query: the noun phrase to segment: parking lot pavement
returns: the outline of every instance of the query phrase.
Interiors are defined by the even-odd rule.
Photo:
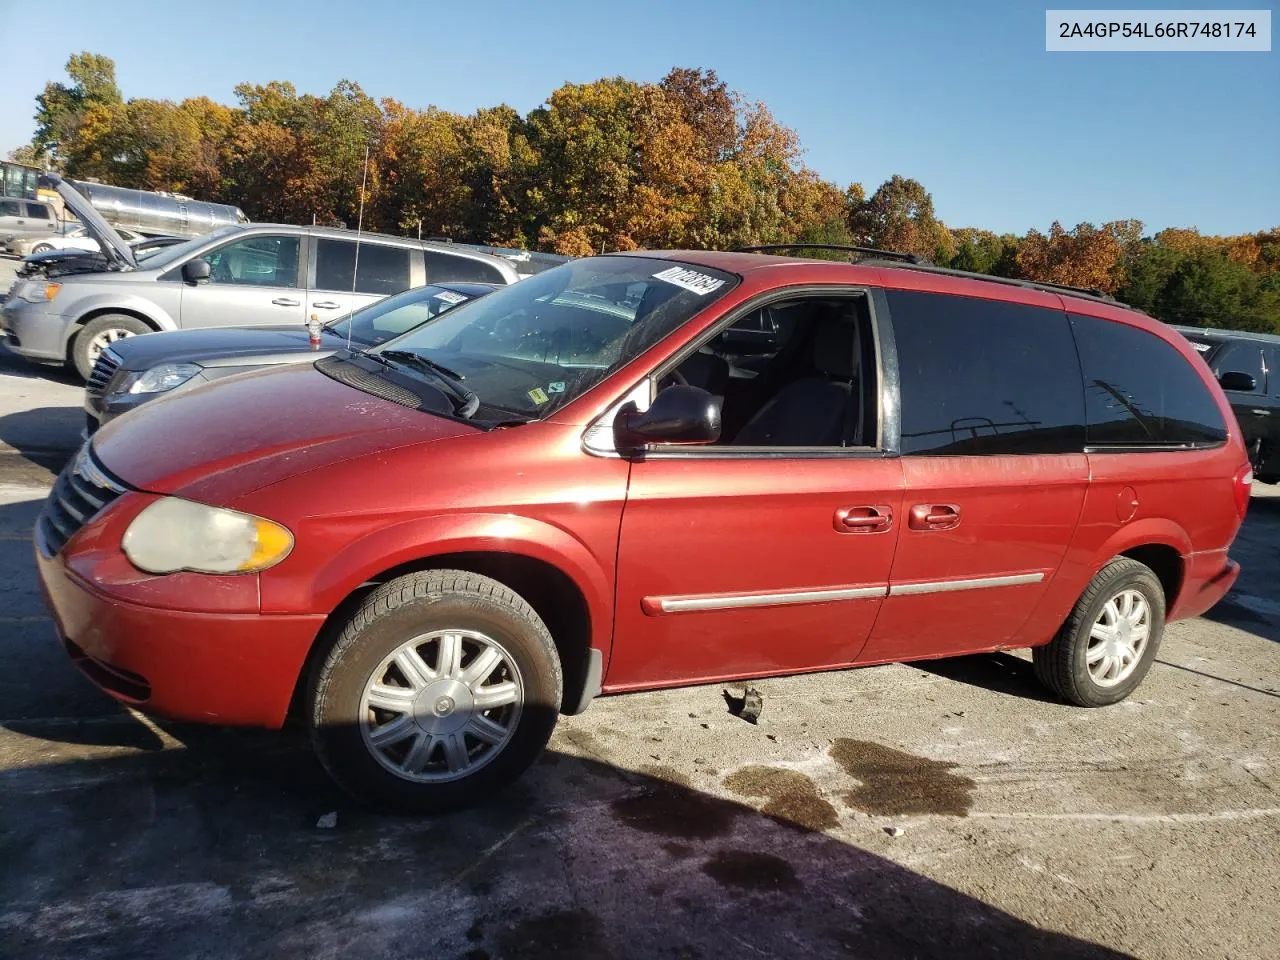
[[[1151,676],[1131,700],[1109,709],[1081,710],[1045,698],[1022,657],[1005,654],[763,681],[760,725],[730,716],[720,686],[603,699],[582,716],[563,721],[546,756],[523,781],[484,809],[439,819],[395,817],[357,808],[335,793],[294,733],[189,729],[140,719],[101,695],[67,663],[39,603],[27,537],[51,474],[12,452],[0,459],[0,955],[53,958],[140,957],[752,957],[757,956],[1274,957],[1280,788],[1280,496],[1259,490],[1236,552],[1247,566],[1239,589],[1207,619],[1171,625]],[[338,815],[333,829],[316,825],[330,811]]]
[[[55,457],[77,447],[84,423],[82,383],[73,372],[57,367],[30,363],[16,356],[0,344],[0,454],[16,451],[39,457]],[[18,260],[0,255],[0,294],[6,294],[16,273]]]

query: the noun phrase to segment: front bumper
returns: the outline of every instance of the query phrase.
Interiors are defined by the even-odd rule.
[[[72,319],[50,312],[48,304],[36,304],[11,297],[6,298],[0,317],[0,329],[3,333],[5,344],[13,353],[30,359],[65,362],[68,336],[74,324]]]
[[[280,728],[311,645],[324,619],[322,615],[266,616],[255,614],[196,613],[150,607],[116,598],[68,569],[62,555],[48,557],[35,550],[41,585],[61,640],[82,672],[113,698],[148,712],[178,720],[211,724]],[[66,548],[75,550],[75,537]]]

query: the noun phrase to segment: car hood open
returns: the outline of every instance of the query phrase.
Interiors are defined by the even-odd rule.
[[[137,263],[129,244],[115,231],[82,194],[56,174],[47,174],[67,207],[74,213],[89,233],[98,243],[103,254],[111,264],[123,269],[136,269]]]
[[[263,486],[354,457],[481,431],[476,427],[389,402],[333,380],[306,364],[289,364],[257,372],[247,373],[152,401],[109,423],[94,435],[93,450],[105,468],[132,487],[150,492],[176,495],[211,504],[228,503]]]

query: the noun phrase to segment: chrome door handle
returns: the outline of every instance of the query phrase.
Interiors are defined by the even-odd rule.
[[[1263,417],[1271,415],[1271,411],[1266,409],[1254,408],[1250,410],[1252,414],[1258,416],[1263,416]]]
[[[276,298],[271,302],[275,305],[292,307],[300,305],[300,301],[288,298]]]
[[[321,309],[337,309],[342,305],[337,302],[331,301],[317,301],[312,303],[312,306]]]

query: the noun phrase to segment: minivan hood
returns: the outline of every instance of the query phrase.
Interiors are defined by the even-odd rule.
[[[322,330],[320,345],[314,350],[310,347],[308,329],[300,325],[248,327],[224,327],[162,332],[142,337],[127,338],[112,345],[112,350],[121,360],[120,368],[132,371],[142,371],[163,363],[184,362],[195,363],[205,367],[231,367],[284,362],[314,361],[345,347],[346,339]]]
[[[92,438],[94,453],[109,471],[131,486],[149,492],[180,495],[201,502],[225,504],[266,485],[357,456],[473,433],[481,429],[393,403],[332,380],[309,364],[290,364],[221,379],[217,382],[156,399],[103,426]]]
[[[105,220],[85,197],[72,186],[56,174],[47,174],[67,207],[75,214],[90,234],[98,242],[102,252],[110,262],[121,268],[136,269],[137,263],[130,247],[123,239]]]

